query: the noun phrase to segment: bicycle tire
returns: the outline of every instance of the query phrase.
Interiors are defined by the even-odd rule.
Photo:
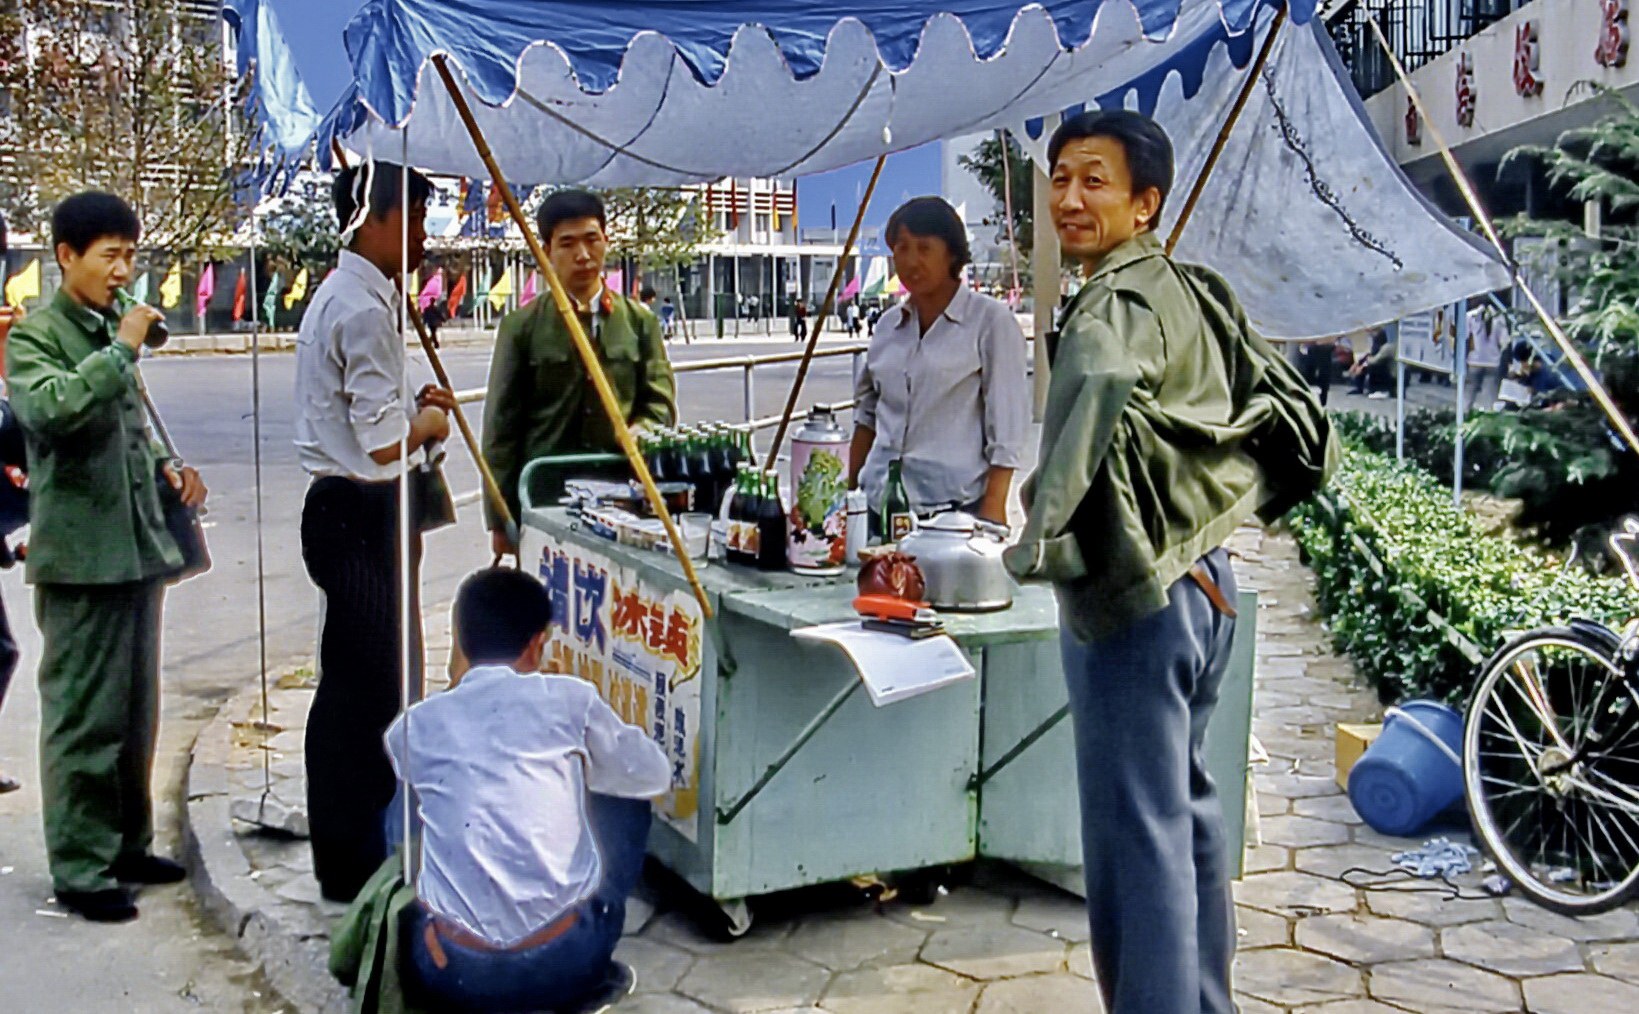
[[[1606,630],[1579,625],[1533,629],[1504,645],[1482,668],[1465,720],[1463,754],[1465,798],[1480,846],[1521,894],[1547,910],[1570,916],[1590,915],[1616,908],[1639,895],[1639,688],[1616,656],[1618,641]]]

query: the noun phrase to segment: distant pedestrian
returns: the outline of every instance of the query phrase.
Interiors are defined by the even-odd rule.
[[[1305,380],[1318,391],[1319,402],[1323,406],[1327,405],[1334,364],[1334,351],[1335,339],[1329,338],[1321,341],[1303,342],[1299,348],[1299,371]]]
[[[659,309],[659,317],[662,327],[663,338],[668,341],[672,340],[675,336],[677,313],[677,309],[673,302],[672,298],[669,296],[664,298]],[[687,336],[685,332],[685,341],[687,341]]]
[[[857,301],[849,301],[845,310],[845,321],[847,333],[853,338],[859,337],[862,329],[860,310]]]
[[[808,313],[806,305],[802,300],[798,299],[793,302],[791,311],[790,326],[794,340],[799,342],[807,340],[808,335],[808,323],[807,319]]]
[[[0,568],[10,568],[17,559],[6,540],[12,532],[27,524],[27,495],[19,485],[26,473],[26,456],[21,429],[8,401],[0,396],[0,496]],[[0,706],[4,701],[6,692],[19,660],[19,653],[3,603],[0,599]],[[24,309],[0,304],[0,395],[3,395],[5,373],[4,366],[5,349],[11,328],[24,318]],[[0,794],[16,791],[22,786],[19,781],[0,770]],[[5,219],[0,216],[0,269],[5,268],[7,248]]]

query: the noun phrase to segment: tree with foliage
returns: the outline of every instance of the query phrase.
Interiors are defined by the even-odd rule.
[[[618,188],[601,192],[608,216],[611,256],[631,261],[636,276],[640,277],[645,269],[664,269],[693,262],[701,246],[714,240],[718,234],[706,217],[698,213],[698,195],[694,190],[665,188]]]
[[[224,59],[217,4],[186,0],[11,0],[0,7],[0,207],[18,230],[40,231],[50,207],[72,193],[92,187],[119,194],[131,202],[143,226],[145,245],[192,252],[223,244],[246,214],[239,196],[238,175],[255,142],[253,128],[240,109],[241,87]]]
[[[303,173],[298,175],[289,191],[264,207],[259,218],[259,245],[269,265],[289,276],[304,265],[314,272],[335,263],[340,245],[329,174]]]
[[[1006,249],[1010,240],[1005,212],[1011,194],[1013,240],[1017,245],[1021,267],[1029,264],[1033,237],[1033,189],[1036,170],[1032,161],[1020,146],[1009,137],[1005,140],[1006,163],[1003,158],[1005,134],[983,140],[971,155],[958,156],[958,164],[976,177],[994,199],[998,214],[986,217],[984,223],[997,228],[996,241]]]

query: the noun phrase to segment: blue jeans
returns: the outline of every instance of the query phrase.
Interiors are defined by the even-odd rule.
[[[440,969],[425,946],[425,930],[431,916],[418,904],[409,911],[406,929],[412,979],[418,980],[421,991],[443,1009],[482,1014],[550,1009],[574,1004],[588,996],[604,982],[624,925],[625,903],[641,870],[651,816],[651,802],[594,794],[588,795],[588,813],[602,862],[602,880],[594,894],[573,909],[578,919],[562,936],[536,947],[517,951],[487,951],[468,948],[439,938],[447,963]]]
[[[1199,585],[1187,575],[1170,586],[1166,609],[1091,644],[1060,635],[1076,745],[1086,883],[1093,959],[1107,1014],[1234,1014],[1229,975],[1236,939],[1222,812],[1202,754],[1203,739],[1229,658],[1235,620],[1217,610]],[[1231,604],[1237,590],[1226,550],[1219,548],[1200,561]]]

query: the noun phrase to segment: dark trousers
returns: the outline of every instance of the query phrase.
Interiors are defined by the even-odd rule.
[[[604,982],[624,925],[625,905],[641,870],[651,818],[650,802],[589,793],[587,810],[602,863],[602,880],[592,896],[575,907],[576,922],[558,938],[536,947],[515,951],[489,951],[473,949],[439,939],[446,963],[441,969],[425,945],[426,926],[432,916],[418,904],[410,910],[407,942],[411,967],[421,990],[445,1009],[481,1014],[554,1009],[571,1005],[587,997]]]
[[[136,859],[149,854],[152,841],[150,783],[158,721],[160,630],[164,583],[154,580],[110,585],[36,585],[36,614],[43,641],[39,670],[42,811],[51,877],[56,891],[90,892],[118,887],[109,868],[122,859]]]
[[[1236,941],[1222,813],[1201,749],[1229,656],[1235,620],[1216,610],[1203,590],[1188,575],[1171,585],[1168,607],[1099,642],[1081,643],[1066,633],[1061,640],[1077,752],[1086,883],[1093,959],[1107,1014],[1233,1014],[1229,975]],[[1200,561],[1231,603],[1237,594],[1226,551],[1219,548]]]
[[[3,599],[0,599],[0,707],[3,705],[9,685],[20,659],[20,653],[15,641]]]
[[[365,483],[339,477],[322,477],[309,486],[301,524],[302,555],[310,577],[324,596],[318,657],[318,686],[309,711],[305,740],[309,824],[315,872],[325,898],[349,902],[388,856],[380,819],[394,793],[396,781],[381,738],[399,709],[401,677],[398,482]],[[418,595],[420,536],[415,535],[411,547],[411,700],[419,699],[422,682],[422,646]]]
[[[1329,346],[1303,351],[1300,361],[1301,373],[1306,381],[1318,389],[1318,396],[1321,406],[1327,405],[1333,370],[1333,351]]]

